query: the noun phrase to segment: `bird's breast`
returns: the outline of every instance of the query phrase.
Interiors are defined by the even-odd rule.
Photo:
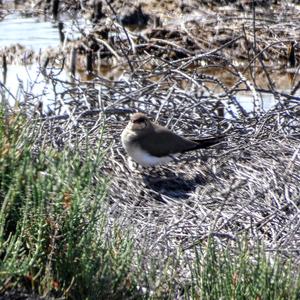
[[[129,128],[125,128],[122,133],[121,136],[122,146],[123,144],[123,146],[127,153],[128,152],[128,148],[130,148],[130,146],[133,142],[136,137],[137,134],[133,131],[128,129]]]

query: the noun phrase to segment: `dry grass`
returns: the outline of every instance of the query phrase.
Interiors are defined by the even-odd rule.
[[[194,252],[194,246],[205,244],[210,236],[214,236],[221,246],[234,245],[236,241],[247,239],[250,247],[256,247],[257,243],[263,243],[269,252],[279,252],[288,257],[292,257],[298,260],[299,238],[299,126],[298,115],[299,107],[297,97],[276,93],[278,104],[266,112],[256,104],[261,100],[257,94],[253,94],[253,110],[247,112],[240,107],[237,98],[237,91],[227,89],[222,95],[213,93],[208,86],[212,81],[221,88],[217,79],[212,76],[206,77],[193,71],[178,72],[160,67],[160,79],[150,81],[151,73],[133,74],[131,79],[108,84],[103,78],[94,78],[92,87],[79,85],[72,88],[78,98],[99,108],[87,110],[78,100],[75,112],[68,116],[47,117],[39,120],[43,129],[38,133],[37,140],[40,148],[52,146],[61,149],[70,147],[75,151],[81,151],[84,160],[85,149],[101,138],[107,148],[107,159],[95,175],[95,180],[102,175],[110,177],[110,186],[107,200],[111,221],[133,230],[136,240],[147,257],[166,259],[166,254],[172,255],[182,248],[188,259]],[[125,154],[120,142],[120,134],[127,122],[129,110],[146,112],[161,123],[186,136],[195,137],[211,135],[227,130],[226,141],[214,148],[181,156],[179,161],[151,169],[138,167],[134,170],[129,169]],[[225,117],[218,117],[215,109],[218,102],[225,103]],[[102,133],[103,123],[106,127]]]

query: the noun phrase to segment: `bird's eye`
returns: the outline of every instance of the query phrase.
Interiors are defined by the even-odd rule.
[[[140,119],[135,119],[131,121],[134,123],[141,123],[145,122],[145,119],[143,118],[138,118]]]

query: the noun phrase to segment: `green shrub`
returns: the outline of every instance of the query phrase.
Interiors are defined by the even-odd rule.
[[[105,153],[101,146],[101,140],[95,150],[87,150],[84,161],[79,154],[75,154],[66,149],[60,152],[49,149],[41,149],[34,156],[32,149],[33,144],[26,133],[30,126],[33,131],[35,126],[27,124],[23,117],[17,116],[8,118],[1,118],[0,131],[0,202],[1,208],[0,221],[0,284],[2,292],[10,288],[24,287],[42,295],[64,296],[76,299],[84,299],[119,298],[132,293],[136,288],[130,273],[133,242],[114,225],[110,229],[106,225],[107,219],[103,203],[106,194],[108,182],[106,178],[95,179],[95,175],[98,171]]]

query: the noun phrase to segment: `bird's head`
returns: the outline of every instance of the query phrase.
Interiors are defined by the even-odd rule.
[[[143,131],[152,128],[151,122],[145,114],[138,112],[139,113],[135,113],[132,115],[131,116],[129,124],[130,129],[134,131]]]

